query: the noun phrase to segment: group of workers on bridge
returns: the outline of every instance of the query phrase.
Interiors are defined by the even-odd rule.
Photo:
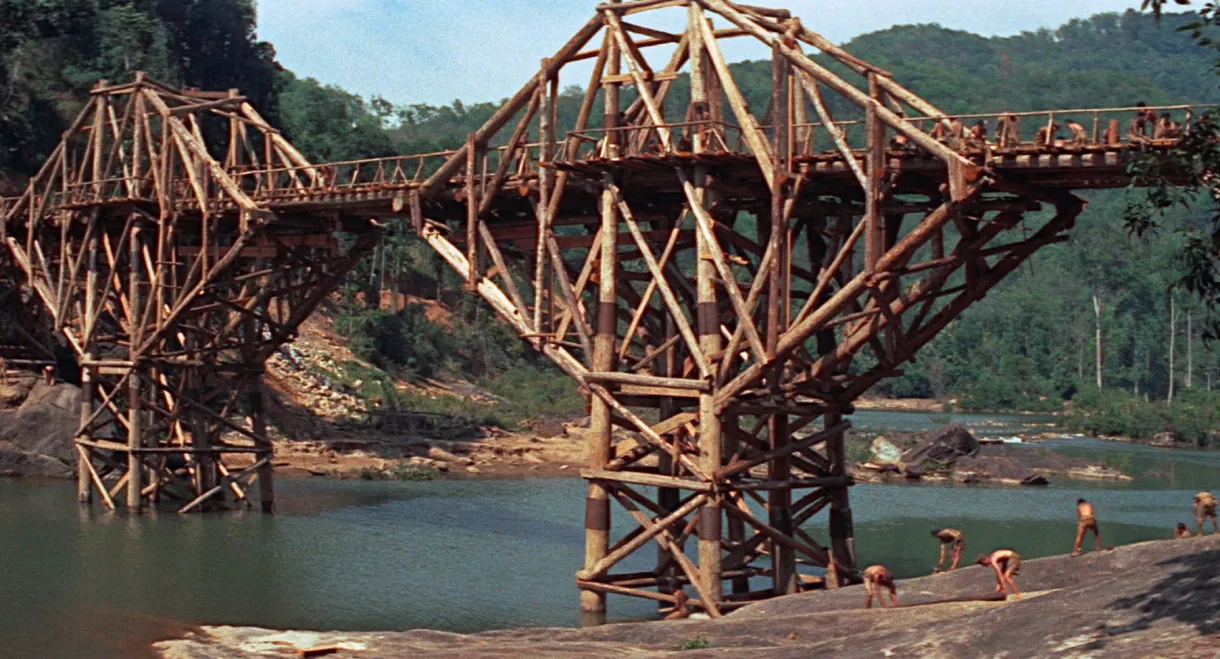
[[[1014,578],[1019,572],[1022,558],[1015,550],[1005,548],[982,554],[977,559],[976,564],[992,567],[997,582],[995,592],[1001,593],[1008,589],[1016,599],[1021,597]],[[892,606],[899,605],[893,572],[883,565],[871,565],[862,572],[866,591],[866,608],[871,608],[874,595],[881,606],[885,606],[883,591],[887,591]],[[947,559],[951,557],[950,571],[957,569],[966,546],[965,537],[960,530],[949,528],[932,530],[932,535],[940,541],[940,558],[933,573],[940,572]],[[1072,557],[1081,556],[1083,540],[1088,532],[1093,532],[1097,552],[1103,549],[1100,533],[1093,504],[1080,497],[1077,502],[1077,529]],[[1220,523],[1217,518],[1218,499],[1212,492],[1200,492],[1193,499],[1193,510],[1197,526],[1196,535],[1203,536],[1205,522],[1210,519],[1214,534],[1220,534]],[[1190,538],[1192,534],[1185,523],[1179,523],[1174,532],[1174,539]]]
[[[948,117],[948,121],[938,121],[929,133],[934,139],[960,149],[1012,148],[1021,144],[1021,117],[1015,113],[1009,112],[997,116],[993,142],[989,141],[988,125],[985,119],[980,119],[968,127],[959,117]],[[1148,144],[1154,141],[1176,139],[1181,136],[1184,124],[1189,124],[1192,119],[1191,110],[1186,110],[1184,123],[1177,122],[1169,112],[1158,113],[1140,102],[1137,106],[1136,116],[1129,121],[1126,137],[1131,144]],[[1071,135],[1068,143],[1073,146],[1083,146],[1095,141],[1082,124],[1071,118],[1063,118],[1062,126],[1052,118],[1038,128],[1033,143],[1037,146],[1055,146],[1059,141],[1059,132],[1066,127]],[[890,148],[899,151],[914,151],[918,149],[905,134],[898,133],[891,139]]]

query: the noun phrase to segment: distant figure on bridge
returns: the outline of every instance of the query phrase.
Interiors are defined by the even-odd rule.
[[[888,590],[891,606],[900,606],[896,593],[896,586],[893,573],[883,565],[872,565],[864,570],[862,574],[866,591],[866,608],[871,608],[874,593],[879,604],[884,608],[885,604],[881,588]]]
[[[985,148],[987,143],[987,129],[985,121],[980,119],[971,127],[968,136],[968,146],[978,148]]]
[[[914,148],[909,138],[904,134],[900,132],[896,132],[890,141],[889,148],[892,150],[902,152],[908,152],[914,150]]]
[[[934,572],[941,572],[943,565],[951,553],[952,559],[949,571],[957,570],[962,554],[966,546],[964,535],[960,530],[949,528],[932,530],[932,535],[940,540],[940,557]]]
[[[1194,498],[1194,509],[1197,526],[1196,534],[1202,535],[1205,521],[1210,517],[1213,527],[1213,534],[1220,533],[1220,527],[1217,526],[1217,508],[1218,502],[1216,496],[1210,492],[1200,492]]]
[[[1016,115],[1012,113],[1007,113],[1000,116],[997,123],[997,145],[1001,148],[1016,147],[1020,142],[1020,118]]]
[[[1148,142],[1148,125],[1150,121],[1155,122],[1155,113],[1145,109],[1146,105],[1142,101],[1136,104],[1138,108],[1136,116],[1129,122],[1128,131],[1128,140],[1133,143],[1138,144],[1142,144]]]
[[[664,620],[670,620],[685,619],[690,617],[689,604],[689,598],[684,589],[680,587],[674,593],[674,604],[670,613],[665,616]]]
[[[1178,523],[1175,529],[1174,536],[1175,539],[1181,539],[1193,537],[1185,523]]]
[[[1170,113],[1166,112],[1160,115],[1155,124],[1153,135],[1153,139],[1175,139],[1179,137],[1181,132],[1181,127],[1177,122],[1172,119]]]
[[[1103,551],[1102,543],[1093,505],[1081,497],[1077,502],[1078,525],[1072,557],[1079,556],[1082,552],[1082,545],[1086,532],[1091,530],[1094,534],[1096,551]]]
[[[1089,137],[1084,126],[1069,118],[1065,120],[1065,126],[1072,134],[1072,144],[1078,146],[1086,145],[1089,141]]]
[[[983,554],[978,557],[977,564],[991,566],[995,572],[997,584],[995,592],[1004,592],[1006,586],[1010,589],[1016,599],[1020,599],[1020,593],[1013,579],[1019,572],[1022,557],[1014,551],[1009,549],[1000,549],[988,554]]]
[[[1035,143],[1040,146],[1053,146],[1061,127],[1052,121],[1049,125],[1045,125],[1039,128],[1035,138]]]

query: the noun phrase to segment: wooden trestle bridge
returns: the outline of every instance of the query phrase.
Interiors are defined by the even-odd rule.
[[[691,588],[695,606],[714,616],[752,599],[798,590],[798,566],[821,566],[830,588],[857,577],[844,436],[854,399],[917,355],[916,351],[1041,247],[1063,240],[1085,204],[1069,191],[1127,186],[1124,153],[1165,147],[1172,140],[1128,142],[1125,127],[1135,108],[1022,113],[1022,135],[1008,143],[933,136],[951,119],[883,71],[847,54],[785,12],[715,0],[634,0],[605,4],[464,146],[456,151],[321,165],[309,162],[236,91],[175,90],[140,75],[128,84],[98,84],[89,103],[21,197],[3,200],[0,234],[7,247],[6,326],[46,356],[80,370],[79,499],[135,509],[172,499],[184,511],[257,498],[265,512],[273,510],[272,448],[265,431],[261,378],[266,360],[372,247],[390,218],[420,235],[506,322],[581,384],[591,401],[585,562],[577,577],[584,611],[597,615],[610,592],[672,602],[675,588]],[[748,105],[718,45],[735,36],[753,40],[771,55],[771,98],[762,112]],[[594,63],[574,131],[556,135],[561,72],[580,60]],[[1036,130],[1069,116],[1089,129],[1085,139],[1033,138]],[[627,574],[613,571],[623,558],[653,544],[660,548],[654,570]],[[686,29],[666,32],[638,21],[678,13]],[[624,507],[636,524],[611,531],[611,503]],[[822,52],[843,76],[804,54]],[[808,530],[821,515],[826,533]]]

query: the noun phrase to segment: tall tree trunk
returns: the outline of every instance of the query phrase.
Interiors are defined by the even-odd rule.
[[[1172,404],[1174,393],[1174,369],[1176,334],[1176,327],[1177,311],[1175,299],[1171,295],[1170,302],[1169,346],[1169,359],[1168,388],[1167,401]]]
[[[1102,329],[1102,320],[1101,320],[1102,308],[1101,301],[1095,290],[1092,297],[1095,314],[1095,347],[1096,385],[1100,390],[1103,386],[1103,352]]]
[[[1187,389],[1193,388],[1193,334],[1192,311],[1187,309],[1187,367],[1185,383]]]
[[[1133,373],[1133,395],[1138,398],[1140,394],[1140,382],[1142,374],[1140,368],[1138,350],[1139,346],[1138,335],[1133,334],[1133,355],[1132,359]]]

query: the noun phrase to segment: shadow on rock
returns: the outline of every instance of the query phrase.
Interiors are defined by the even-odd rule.
[[[1194,626],[1202,636],[1220,633],[1220,582],[1220,550],[1208,550],[1177,557],[1157,563],[1158,569],[1173,570],[1144,593],[1115,600],[1108,608],[1138,611],[1141,616],[1122,628],[1109,628],[1109,634],[1114,635],[1146,629],[1160,620],[1167,619]]]

